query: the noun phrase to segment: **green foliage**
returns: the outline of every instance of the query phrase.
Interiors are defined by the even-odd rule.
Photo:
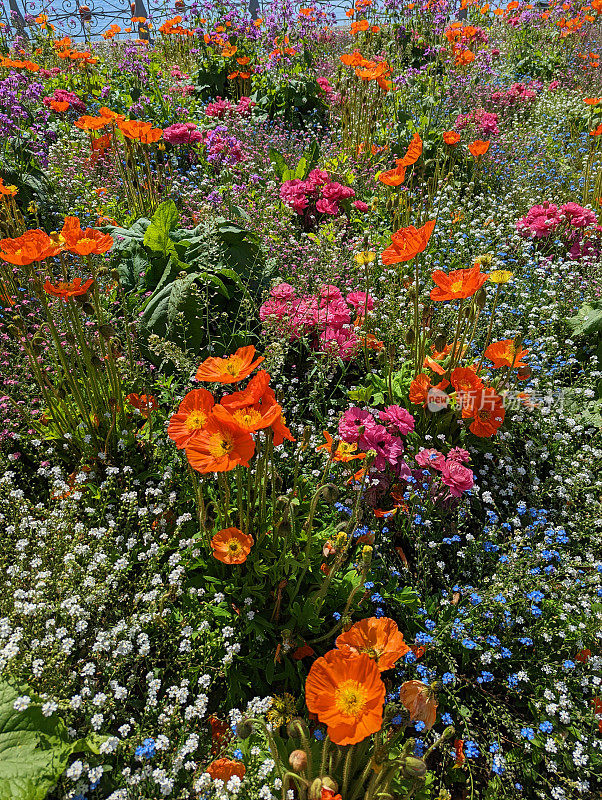
[[[309,75],[297,70],[293,76],[282,76],[272,72],[265,72],[254,81],[254,91],[251,97],[258,104],[254,112],[257,116],[271,119],[278,118],[303,126],[313,117],[325,115],[326,107],[320,95],[321,91],[314,75]]]
[[[98,754],[98,747],[106,738],[93,733],[84,739],[73,741],[69,735],[65,724],[57,714],[46,716],[42,713],[40,700],[32,696],[31,690],[26,686],[3,680],[0,683],[0,796],[5,800],[43,800],[54,786],[65,769],[71,754],[85,752]],[[32,701],[24,711],[14,709],[14,704],[19,696],[28,696]]]
[[[320,149],[317,141],[313,139],[307,151],[303,154],[294,168],[289,168],[282,154],[274,147],[269,147],[268,153],[278,176],[282,182],[293,179],[304,180],[308,177],[309,173],[316,167],[320,159]]]
[[[240,224],[220,217],[200,223],[195,229],[178,229],[179,214],[174,201],[166,201],[160,205],[151,219],[140,218],[128,229],[109,226],[105,229],[115,237],[114,264],[122,288],[127,293],[132,312],[139,316],[144,340],[153,335],[173,342],[183,349],[195,351],[211,343],[219,353],[227,351],[243,333],[252,334],[246,322],[231,313],[233,308],[241,309],[243,301],[252,302],[264,286],[265,275],[257,238]],[[229,324],[216,326],[217,315],[228,312]]]

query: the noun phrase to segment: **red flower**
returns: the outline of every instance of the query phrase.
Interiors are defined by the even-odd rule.
[[[94,281],[91,277],[82,284],[82,280],[79,277],[68,283],[62,281],[53,286],[47,279],[43,287],[46,293],[61,298],[66,301],[70,297],[81,296],[87,293]]]
[[[447,274],[440,270],[435,271],[432,275],[433,281],[438,285],[430,291],[430,298],[435,301],[448,301],[456,299],[465,299],[473,296],[484,284],[489,276],[480,272],[480,265],[478,264],[470,268],[462,269],[453,271]]]
[[[460,141],[461,137],[457,132],[453,131],[447,131],[443,133],[443,137],[444,143],[450,146],[454,146]]]
[[[148,419],[150,416],[150,411],[158,408],[158,401],[154,396],[143,394],[141,395],[134,393],[127,395],[127,399],[132,406],[140,411],[142,416]]]
[[[428,244],[436,223],[436,219],[426,223],[419,230],[412,226],[400,229],[391,236],[392,244],[381,254],[382,262],[386,265],[409,261],[417,255],[425,250]]]
[[[490,141],[476,140],[468,146],[469,150],[475,159],[476,161],[487,152],[490,146]]]

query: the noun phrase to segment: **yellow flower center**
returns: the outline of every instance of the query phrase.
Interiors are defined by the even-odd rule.
[[[234,555],[239,555],[242,551],[242,546],[240,542],[236,539],[233,538],[227,541],[227,547],[229,554]]]
[[[239,410],[234,413],[234,417],[241,427],[246,428],[253,428],[256,424],[261,423],[261,414],[253,408],[244,408]]]
[[[358,682],[354,680],[347,680],[340,685],[336,690],[335,695],[335,703],[339,711],[348,716],[359,716],[365,707],[367,700],[367,693],[365,688]]]
[[[217,459],[229,454],[234,448],[234,441],[232,436],[227,433],[220,433],[222,432],[212,435],[210,440],[209,447],[209,451],[210,455]]]
[[[374,660],[378,661],[381,655],[381,651],[375,647],[365,647],[361,648],[358,648],[358,652],[363,653],[367,655]]]
[[[344,442],[341,442],[338,447],[337,453],[341,456],[349,455],[355,453],[356,445]]]
[[[203,410],[198,409],[191,412],[188,416],[186,420],[186,427],[190,430],[195,430],[202,429],[205,425],[207,421],[207,415]]]
[[[463,286],[463,282],[462,280],[458,280],[451,284],[450,289],[451,293],[456,293],[460,291],[461,290]]]
[[[230,356],[226,361],[224,368],[224,370],[227,374],[234,375],[238,374],[240,370],[242,363],[240,357],[234,356]]]

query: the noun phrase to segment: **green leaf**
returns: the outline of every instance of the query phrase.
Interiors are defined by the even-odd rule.
[[[282,155],[277,149],[273,147],[269,147],[268,152],[269,157],[275,167],[278,176],[282,181],[284,173],[289,169]]]
[[[54,787],[67,765],[71,753],[87,750],[97,754],[99,745],[107,738],[95,735],[91,738],[74,742],[70,739],[65,724],[56,713],[46,717],[41,713],[41,705],[27,686],[0,680],[0,795],[3,800],[43,800]],[[14,710],[14,705],[17,697],[28,695],[34,701],[23,711]]]
[[[304,155],[302,156],[298,163],[296,168],[294,178],[301,180],[306,177],[306,170],[308,162]]]
[[[570,318],[566,321],[576,336],[593,336],[594,334],[602,332],[602,301],[595,300],[590,303],[584,303],[580,308],[576,316]]]
[[[144,245],[154,251],[166,255],[174,250],[174,245],[169,235],[176,227],[179,219],[179,213],[173,200],[169,200],[162,203],[157,209],[153,216],[144,236]]]

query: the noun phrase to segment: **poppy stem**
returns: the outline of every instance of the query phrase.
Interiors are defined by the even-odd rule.
[[[498,300],[501,289],[501,284],[497,284],[496,294],[495,294],[491,312],[491,317],[487,332],[486,339],[483,348],[483,352],[480,358],[477,368],[476,373],[478,374],[481,368],[482,363],[484,356],[485,351],[489,343],[493,326],[494,320],[494,316],[497,305]]]

